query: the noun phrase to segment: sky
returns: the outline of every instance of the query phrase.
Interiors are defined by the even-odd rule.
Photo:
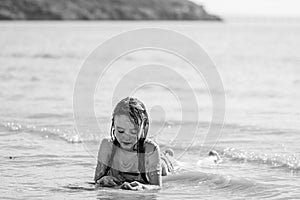
[[[247,16],[280,17],[300,17],[300,0],[192,0],[190,1],[198,2],[203,5],[208,12],[215,14],[226,16]]]

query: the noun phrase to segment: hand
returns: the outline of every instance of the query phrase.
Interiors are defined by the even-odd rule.
[[[121,184],[121,183],[116,177],[110,176],[104,176],[100,179],[96,181],[98,182],[95,183],[102,185],[100,186],[109,187],[113,187]]]
[[[130,183],[126,182],[125,182],[121,185],[121,189],[134,190],[141,190],[146,189],[146,186],[143,184],[137,181],[134,181]]]

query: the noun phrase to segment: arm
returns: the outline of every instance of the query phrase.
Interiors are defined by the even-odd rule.
[[[146,173],[149,180],[149,185],[147,185],[148,187],[153,188],[160,188],[162,185],[161,166],[160,154],[160,150],[158,146],[154,146],[153,149],[154,150],[150,153],[148,153],[146,152]]]
[[[95,183],[100,179],[106,175],[106,172],[107,166],[102,163],[99,161],[98,160],[97,165],[95,172],[94,179]]]
[[[110,158],[111,152],[111,147],[110,142],[108,138],[104,138],[101,143],[100,146],[98,153],[97,164],[94,177],[94,181],[96,182],[101,178],[106,175],[108,160]]]

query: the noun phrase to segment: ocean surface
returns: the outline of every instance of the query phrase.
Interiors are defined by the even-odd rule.
[[[80,21],[64,22],[0,22],[0,28],[0,195],[0,199],[171,199],[299,199],[300,195],[300,51],[300,19],[227,19],[225,23],[205,22],[91,22]],[[108,104],[113,85],[121,80],[128,66],[138,66],[153,62],[173,67],[189,81],[198,99],[199,111],[199,119],[181,117],[181,110],[175,97],[176,93],[185,94],[187,89],[168,73],[133,76],[132,81],[123,83],[123,87],[137,82],[145,77],[160,77],[176,88],[173,93],[168,90],[168,86],[151,85],[138,88],[134,95],[143,100],[147,107],[151,116],[151,122],[149,136],[163,148],[169,147],[174,149],[178,167],[174,174],[163,179],[163,186],[161,190],[147,191],[131,191],[108,188],[100,188],[90,184],[93,179],[97,151],[101,138],[109,136],[109,126],[112,106]],[[95,92],[94,107],[101,131],[97,133],[87,134],[77,132],[73,114],[73,92],[79,70],[92,51],[104,41],[122,32],[145,27],[156,27],[174,30],[186,35],[202,46],[214,62],[223,82],[226,98],[226,109],[224,126],[214,148],[221,155],[223,162],[217,165],[208,162],[206,156],[200,156],[201,146],[211,122],[212,108],[210,95],[203,78],[196,77],[191,66],[184,66],[178,58],[159,51],[143,50],[124,57],[114,64],[100,82]],[[196,112],[196,108],[188,100],[183,98],[180,103],[188,108],[184,112]],[[194,123],[200,123],[195,134]],[[187,140],[177,140],[176,134]],[[184,126],[184,133],[177,130]]]

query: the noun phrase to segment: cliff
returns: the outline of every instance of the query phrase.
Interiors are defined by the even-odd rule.
[[[0,0],[0,20],[212,20],[221,21],[221,17],[207,13],[203,7],[188,0]]]

